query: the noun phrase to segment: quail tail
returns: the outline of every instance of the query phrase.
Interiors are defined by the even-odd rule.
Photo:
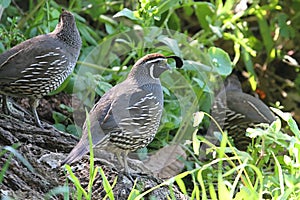
[[[89,145],[84,144],[84,143],[81,142],[76,145],[76,146],[62,162],[61,165],[62,167],[65,164],[70,164],[75,162],[79,160],[86,154],[89,152]]]

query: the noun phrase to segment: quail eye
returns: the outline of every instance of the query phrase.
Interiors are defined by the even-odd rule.
[[[162,65],[166,65],[167,64],[167,60],[162,60],[161,63]]]

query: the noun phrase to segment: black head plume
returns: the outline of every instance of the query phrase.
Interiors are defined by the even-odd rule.
[[[174,56],[166,56],[166,58],[171,58],[175,60],[176,64],[176,68],[181,68],[183,66],[183,62],[181,58],[177,56],[173,55]]]

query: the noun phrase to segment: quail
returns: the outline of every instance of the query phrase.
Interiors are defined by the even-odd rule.
[[[217,95],[214,104],[213,103],[212,115],[221,126],[225,130],[228,132],[228,136],[230,136],[234,141],[235,146],[240,150],[245,151],[251,141],[251,139],[245,135],[247,127],[253,127],[258,124],[262,123],[266,123],[270,124],[275,120],[275,116],[271,111],[261,100],[242,91],[241,84],[238,79],[236,75],[232,74],[226,78],[224,86],[225,86]],[[218,130],[215,125],[211,125],[209,129],[208,134],[212,135],[212,132]]]
[[[27,40],[17,45],[0,55],[0,93],[3,97],[2,105],[3,111],[7,114],[11,113],[7,104],[7,96],[18,97],[28,97],[30,100],[30,104],[34,117],[36,125],[42,128],[36,109],[41,98],[59,87],[63,82],[71,73],[77,61],[82,43],[75,21],[74,16],[69,12],[63,9],[56,27],[53,32],[35,37]]]
[[[153,140],[159,126],[163,108],[163,95],[161,83],[158,77],[171,67],[167,64],[167,59],[171,58],[175,59],[177,67],[182,67],[182,60],[176,56],[172,56],[166,57],[161,54],[155,53],[144,56],[135,63],[125,80],[107,91],[89,112],[90,125],[93,145],[94,149],[102,149],[114,153],[127,174],[128,170],[127,155],[130,152],[146,146]],[[62,165],[66,163],[70,164],[78,160],[84,155],[89,152],[89,145],[87,125],[85,123],[83,127],[83,134],[79,142],[62,163]],[[121,157],[122,153],[124,156],[122,161]]]

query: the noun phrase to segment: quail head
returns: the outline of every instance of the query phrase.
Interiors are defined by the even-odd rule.
[[[59,18],[59,22],[53,32],[35,37],[27,40],[17,45],[0,55],[0,92],[3,96],[2,106],[5,113],[9,114],[10,110],[7,104],[7,96],[20,97],[29,97],[32,110],[35,120],[37,126],[42,127],[36,110],[40,98],[46,95],[50,92],[58,88],[71,73],[75,65],[79,55],[82,42],[78,31],[76,25],[74,17],[70,12],[63,10]]]
[[[126,158],[128,153],[148,145],[153,139],[159,126],[163,108],[163,95],[161,83],[159,77],[164,71],[171,69],[167,63],[167,58],[171,58],[175,59],[177,67],[181,67],[182,63],[179,57],[175,56],[166,57],[162,54],[154,53],[145,56],[137,61],[124,81],[118,84],[105,93],[90,111],[89,116],[91,127],[92,140],[94,149],[100,148],[115,153],[120,163],[124,168],[125,172],[129,172]],[[69,163],[70,164],[78,160],[84,155],[89,152],[89,144],[87,127],[85,122],[83,129],[83,134],[79,142],[61,164]],[[124,160],[121,159],[121,154],[124,154]]]

